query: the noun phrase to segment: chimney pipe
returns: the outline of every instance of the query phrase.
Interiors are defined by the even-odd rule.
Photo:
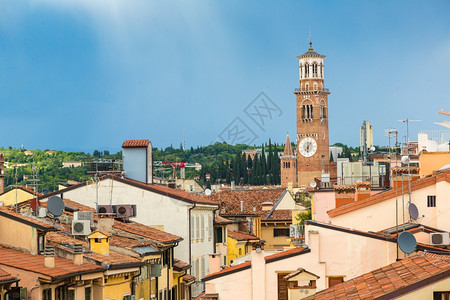
[[[48,268],[54,268],[55,266],[55,262],[54,258],[55,254],[55,248],[54,246],[46,245],[44,251],[44,266]]]
[[[83,249],[82,244],[74,244],[74,254],[73,263],[78,266],[83,264]]]

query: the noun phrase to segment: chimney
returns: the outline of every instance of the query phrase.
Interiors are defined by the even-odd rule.
[[[210,274],[215,273],[220,271],[221,269],[220,264],[221,266],[221,254],[219,253],[212,253],[214,254],[209,254],[209,270]]]
[[[112,232],[113,227],[114,223],[114,218],[110,217],[99,217],[97,223],[97,230],[104,231],[108,232],[108,233]]]
[[[370,197],[371,190],[371,186],[370,182],[357,182],[356,184],[355,201],[359,201],[367,198]]]
[[[83,264],[83,249],[82,244],[74,244],[74,254],[73,263],[78,266]]]
[[[335,199],[335,207],[337,208],[344,205],[351,203],[355,201],[355,185],[334,185]]]
[[[54,268],[55,266],[55,259],[54,261],[55,255],[55,250],[54,246],[46,245],[44,251],[44,266],[48,268]]]
[[[244,202],[242,199],[240,202],[240,208],[241,214],[244,210]]]
[[[265,276],[266,272],[265,267],[266,266],[264,258],[264,248],[265,240],[261,240],[258,242],[252,243],[252,249],[250,254],[251,256],[251,264],[252,288],[252,299],[265,299],[265,288],[260,288],[265,286]]]
[[[264,202],[260,205],[262,205],[262,211],[270,211],[273,207],[273,203],[269,201],[265,202]]]

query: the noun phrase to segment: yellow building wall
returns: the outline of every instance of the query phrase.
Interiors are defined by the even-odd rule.
[[[289,246],[290,244],[290,237],[288,236],[280,236],[274,237],[274,230],[275,228],[280,229],[289,229],[289,223],[287,228],[285,224],[280,222],[275,225],[269,223],[267,227],[266,225],[262,226],[262,230],[261,239],[266,241],[265,248],[266,250],[282,249]]]
[[[232,260],[233,260],[236,258],[246,254],[245,251],[245,243],[239,243],[239,241],[228,236],[227,240],[228,246],[228,265],[230,265]]]
[[[450,278],[447,278],[432,284],[426,286],[422,288],[417,290],[401,296],[395,299],[407,300],[412,299],[433,299],[433,292],[445,291],[449,292],[450,282]]]
[[[37,254],[37,232],[36,228],[32,227],[10,219],[5,217],[0,217],[0,240],[2,244],[8,246],[29,252],[32,254]]]
[[[2,201],[4,206],[8,206],[15,205],[16,203],[16,195],[17,197],[17,203],[20,203],[30,199],[34,198],[34,195],[28,192],[26,192],[21,189],[13,189],[1,195],[0,196],[0,201],[1,203]]]
[[[421,152],[419,156],[419,169],[420,167],[419,173],[421,177],[432,174],[435,171],[448,164],[450,164],[450,152]]]
[[[98,232],[94,232],[93,234],[89,235],[89,242],[91,251],[98,253],[105,256],[109,255],[109,238],[106,237],[102,234]],[[99,242],[98,242],[94,239],[100,239]]]
[[[125,295],[131,295],[131,288],[130,284],[133,275],[131,274],[128,275],[128,279],[125,279],[125,276],[121,274],[116,275],[108,276],[107,282],[104,285],[103,294],[105,298],[109,296],[109,300],[122,300]]]

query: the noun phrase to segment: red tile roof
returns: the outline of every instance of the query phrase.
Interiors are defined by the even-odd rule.
[[[249,234],[241,232],[236,232],[228,230],[227,232],[228,236],[239,241],[250,240],[258,240],[260,239],[256,236]]]
[[[219,225],[232,224],[233,222],[234,221],[225,218],[221,216],[215,216],[214,222]]]
[[[276,253],[268,256],[263,257],[266,261],[270,261],[276,259],[280,259],[284,257],[288,257],[292,256],[296,254],[299,254],[305,251],[305,248],[301,247],[298,247],[294,248]]]
[[[174,262],[173,266],[175,271],[179,271],[183,270],[188,269],[192,266],[188,263],[180,260],[181,259],[174,258]]]
[[[114,223],[113,228],[121,230],[130,233],[145,237],[158,242],[165,243],[175,243],[184,239],[179,236],[165,232],[149,226],[134,222],[125,223],[115,220]]]
[[[395,297],[433,283],[446,277],[450,276],[450,261],[433,257],[426,257],[418,255],[414,255],[405,259],[367,273],[327,289],[321,291],[312,296],[304,299],[373,299],[382,296],[389,298],[395,298]]]
[[[401,191],[394,189],[386,191],[376,194],[364,199],[330,210],[327,212],[330,217],[335,217],[353,211],[357,210],[361,208],[373,205],[395,197],[396,194],[401,195]],[[432,176],[425,178],[419,179],[411,183],[411,191],[415,191],[435,184],[438,182],[445,181],[450,182],[450,169],[442,171],[436,173]]]
[[[141,261],[140,259],[126,255],[123,255],[110,249],[109,256],[102,255],[89,250],[89,246],[87,242],[83,240],[77,239],[67,234],[60,232],[51,232],[46,234],[46,239],[57,247],[65,250],[72,251],[72,249],[67,245],[82,244],[83,248],[86,252],[82,253],[85,257],[90,259],[99,263],[107,263],[111,265],[116,265],[133,263],[137,263]]]
[[[45,231],[53,230],[57,230],[53,224],[45,222],[43,220],[32,217],[26,216],[11,210],[9,208],[5,207],[0,207],[0,216],[2,216],[28,225]]]
[[[264,217],[263,221],[287,221],[291,222],[292,220],[292,214],[293,210],[287,209],[278,209],[280,210],[275,210],[269,214],[265,217]]]
[[[156,185],[154,184],[152,185],[125,177],[120,177],[108,174],[101,177],[100,176],[100,180],[110,179],[144,189],[148,191],[153,192],[160,194],[183,201],[191,203],[217,205],[217,203],[205,197],[203,197],[193,194],[191,194],[183,190],[179,190],[163,186]],[[44,199],[54,195],[59,195],[67,191],[83,187],[87,184],[91,184],[91,181],[86,183],[81,183],[77,185],[74,185],[62,190],[49,193],[38,198],[40,199]]]
[[[79,266],[73,264],[72,260],[56,257],[55,258],[55,268],[48,268],[44,266],[44,255],[34,255],[15,250],[10,249],[0,246],[0,265],[3,265],[23,270],[40,274],[51,277],[53,280],[60,277],[73,276],[77,274],[99,272],[103,270],[101,266],[89,263],[85,263]]]
[[[18,280],[17,278],[12,276],[7,272],[0,268],[0,286],[2,283],[14,281]]]
[[[286,191],[286,189],[260,189],[258,190],[231,190],[214,193],[208,197],[210,199],[219,205],[219,214],[223,216],[242,215],[263,215],[268,212],[262,210],[262,204],[265,202],[271,202],[274,206],[277,202]],[[241,201],[243,201],[243,211],[241,211]]]
[[[234,266],[228,267],[218,272],[210,274],[206,276],[201,280],[203,281],[210,280],[210,279],[227,275],[231,273],[246,269],[250,268],[251,266],[251,261],[247,261],[247,262],[242,263]]]
[[[149,143],[149,140],[147,139],[140,139],[136,140],[127,140],[122,144],[122,148],[127,148],[144,147],[148,147]]]

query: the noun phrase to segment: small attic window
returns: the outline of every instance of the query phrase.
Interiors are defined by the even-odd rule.
[[[101,243],[101,239],[99,238],[95,238],[95,243]]]

